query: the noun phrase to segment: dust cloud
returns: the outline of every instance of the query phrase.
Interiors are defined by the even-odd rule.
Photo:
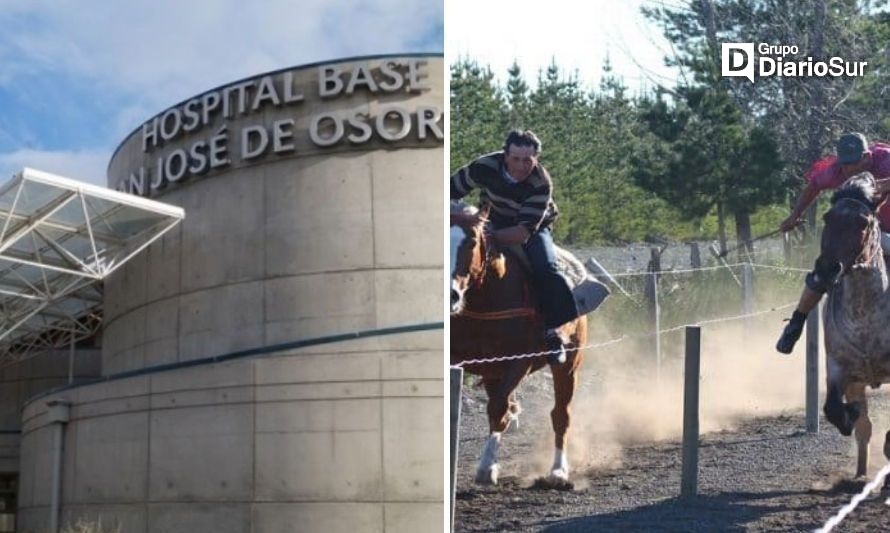
[[[658,371],[650,339],[632,339],[598,350],[594,349],[587,352],[572,412],[572,428],[569,444],[569,459],[575,468],[617,467],[622,464],[623,450],[630,444],[681,439],[683,426],[684,348],[684,330],[662,334],[662,363]],[[741,420],[799,410],[804,407],[805,381],[805,355],[803,338],[791,355],[780,354],[774,350],[774,344],[783,326],[781,311],[752,319],[749,323],[733,322],[710,324],[701,328],[700,433],[734,429]],[[545,469],[552,453],[552,441],[542,442],[541,463]]]
[[[615,344],[586,351],[572,408],[571,427],[568,439],[568,456],[571,469],[575,474],[583,470],[617,468],[624,466],[625,449],[630,445],[662,442],[675,447],[683,435],[684,335],[683,329],[662,334],[662,363],[657,372],[652,340],[640,334]],[[748,319],[707,324],[701,327],[701,362],[699,404],[700,434],[734,430],[745,420],[782,414],[799,416],[802,431],[804,427],[805,385],[805,334],[790,355],[779,354],[773,347],[785,324],[783,320],[791,311],[784,309]],[[553,458],[553,437],[549,414],[552,407],[552,386],[549,370],[544,370],[526,379],[519,389],[519,398],[523,407],[522,421],[535,427],[535,452],[526,471],[530,479],[549,471]],[[870,475],[884,463],[882,448],[889,421],[872,415],[873,434],[870,444]],[[616,337],[614,332],[598,331],[592,320],[588,344],[597,344]],[[819,410],[824,399],[824,352],[820,337],[819,386]],[[855,467],[855,439],[850,438],[850,464],[844,464],[844,472]],[[836,431],[822,419],[823,431]],[[583,477],[572,474],[575,483],[583,482]],[[509,430],[504,443],[513,438]]]

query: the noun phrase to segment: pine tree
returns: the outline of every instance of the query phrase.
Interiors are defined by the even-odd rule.
[[[494,75],[489,67],[482,67],[475,61],[465,57],[451,67],[450,95],[451,103],[449,128],[450,152],[450,169],[454,171],[481,155],[501,148],[507,129],[506,118],[507,107],[500,89],[495,82]]]

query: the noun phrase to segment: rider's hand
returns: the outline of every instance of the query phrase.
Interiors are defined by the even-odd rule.
[[[779,228],[783,232],[787,232],[793,230],[799,223],[799,217],[795,217],[792,215],[787,218],[781,223]]]

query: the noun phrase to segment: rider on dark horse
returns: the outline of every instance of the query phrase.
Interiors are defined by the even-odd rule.
[[[502,245],[521,244],[527,255],[532,269],[533,284],[543,311],[546,343],[549,351],[548,360],[551,364],[560,364],[566,361],[565,342],[557,328],[578,317],[578,311],[568,282],[557,270],[555,249],[550,229],[559,214],[552,197],[552,181],[548,172],[538,161],[542,143],[532,131],[513,131],[509,132],[502,151],[494,152],[480,157],[454,174],[450,181],[450,196],[452,200],[461,199],[473,189],[481,189],[481,202],[490,206],[490,219],[496,243]]]
[[[837,188],[849,178],[862,172],[870,172],[876,180],[878,194],[883,195],[890,192],[890,171],[890,145],[882,143],[868,144],[864,135],[857,133],[846,133],[839,138],[836,149],[837,157],[826,158],[816,161],[806,175],[807,183],[788,218],[781,223],[780,230],[787,232],[794,228],[802,215],[818,197],[822,190]],[[817,305],[838,273],[836,265],[825,265],[817,259],[814,270],[806,276],[806,283],[797,307],[776,345],[777,352],[790,354],[802,332],[807,314]],[[890,202],[884,202],[877,213],[882,234],[881,243],[884,254],[890,254]]]

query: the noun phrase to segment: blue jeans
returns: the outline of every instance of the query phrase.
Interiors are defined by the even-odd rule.
[[[572,294],[567,281],[557,270],[555,246],[549,229],[545,228],[533,234],[523,246],[531,264],[534,287],[539,298],[544,316],[545,327],[549,329],[558,327],[578,317],[578,311]]]

